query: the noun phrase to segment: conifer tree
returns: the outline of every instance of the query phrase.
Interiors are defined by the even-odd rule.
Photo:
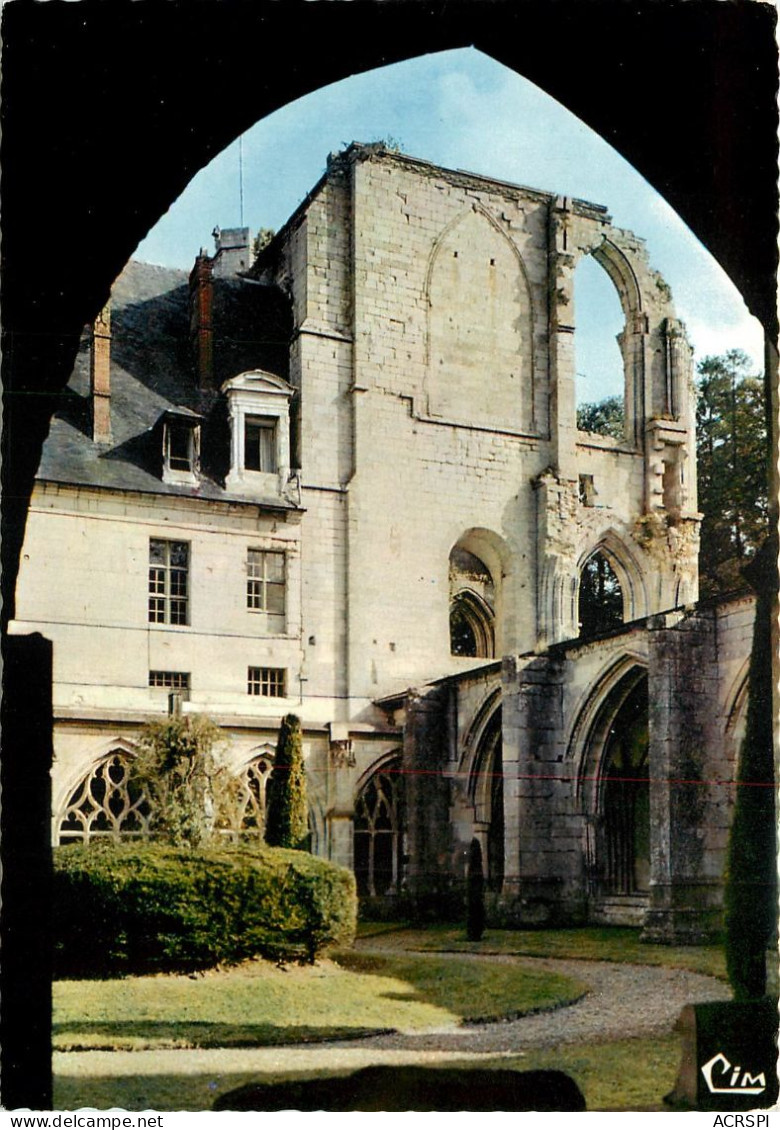
[[[746,571],[747,578],[757,592],[753,647],[750,662],[748,707],[745,733],[739,758],[736,801],[729,839],[725,895],[726,959],[728,976],[737,1000],[758,999],[766,993],[766,957],[776,935],[777,923],[777,850],[774,784],[774,763],[772,689],[772,623],[777,587],[777,542],[775,537],[769,539]]]
[[[306,850],[308,846],[308,816],[305,772],[303,758],[301,724],[297,716],[290,714],[284,717],[280,730],[274,766],[269,783],[268,808],[266,823],[265,840],[271,846]]]

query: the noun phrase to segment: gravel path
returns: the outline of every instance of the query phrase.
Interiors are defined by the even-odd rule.
[[[490,960],[528,965],[576,977],[589,985],[591,991],[578,1003],[561,1009],[507,1021],[420,1032],[371,1036],[363,1039],[294,1047],[93,1052],[57,1052],[54,1056],[55,1073],[61,1076],[100,1076],[220,1073],[241,1072],[264,1073],[329,1069],[353,1070],[369,1064],[414,1062],[419,1063],[445,1062],[449,1059],[518,1054],[528,1049],[665,1033],[670,1032],[684,1004],[729,998],[729,989],[715,978],[680,970],[579,960],[518,958],[501,955]]]

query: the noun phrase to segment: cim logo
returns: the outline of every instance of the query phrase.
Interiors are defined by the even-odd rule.
[[[748,1095],[759,1095],[767,1088],[764,1072],[753,1075],[747,1071],[742,1072],[742,1066],[733,1066],[723,1053],[719,1052],[700,1068],[711,1094]]]

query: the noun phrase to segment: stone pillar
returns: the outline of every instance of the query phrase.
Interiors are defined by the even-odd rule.
[[[406,825],[407,890],[417,910],[422,916],[464,912],[461,876],[457,873],[457,861],[452,860],[452,836],[450,822],[451,783],[441,775],[447,764],[449,751],[448,688],[438,687],[425,692],[409,691],[404,734],[403,765]]]
[[[107,444],[111,442],[110,393],[110,358],[111,326],[110,303],[107,303],[97,316],[92,328],[90,364],[90,385],[93,420],[92,436],[94,443]]]
[[[574,326],[574,272],[576,260],[573,240],[571,203],[567,197],[558,197],[550,209],[548,279],[549,291],[550,419],[551,447],[554,468],[561,478],[575,480],[577,475],[576,452],[576,390]]]
[[[713,938],[721,920],[723,853],[712,852],[707,830],[710,818],[727,804],[726,785],[720,781],[730,773],[722,762],[723,724],[716,705],[719,701],[715,610],[707,610],[684,617],[658,616],[649,620],[649,753],[651,849],[650,902],[643,935],[647,940],[669,943],[695,943]]]
[[[583,924],[588,916],[583,853],[584,823],[576,807],[574,769],[565,764],[565,744],[564,691],[570,665],[563,655],[549,655],[524,661],[507,658],[504,662],[503,748],[505,844],[505,878],[500,902],[504,919],[513,926]]]
[[[576,638],[579,630],[575,601],[576,583],[576,550],[575,541],[578,531],[578,480],[562,480],[548,470],[533,482],[537,498],[537,650],[557,642]]]
[[[351,870],[354,864],[354,772],[356,761],[353,741],[349,736],[347,726],[335,723],[329,723],[329,738],[327,780],[327,812],[326,816],[327,838],[327,859]]]

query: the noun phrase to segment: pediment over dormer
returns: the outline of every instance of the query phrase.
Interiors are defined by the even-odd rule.
[[[223,394],[227,395],[239,393],[247,393],[257,395],[293,397],[295,390],[287,381],[275,374],[262,370],[257,369],[243,372],[223,383],[221,390]]]
[[[282,378],[272,373],[259,369],[244,372],[224,383],[221,390],[226,397],[231,435],[231,467],[225,483],[229,488],[251,493],[255,492],[282,494],[286,487],[290,472],[290,447],[289,424],[290,402],[296,390]]]

